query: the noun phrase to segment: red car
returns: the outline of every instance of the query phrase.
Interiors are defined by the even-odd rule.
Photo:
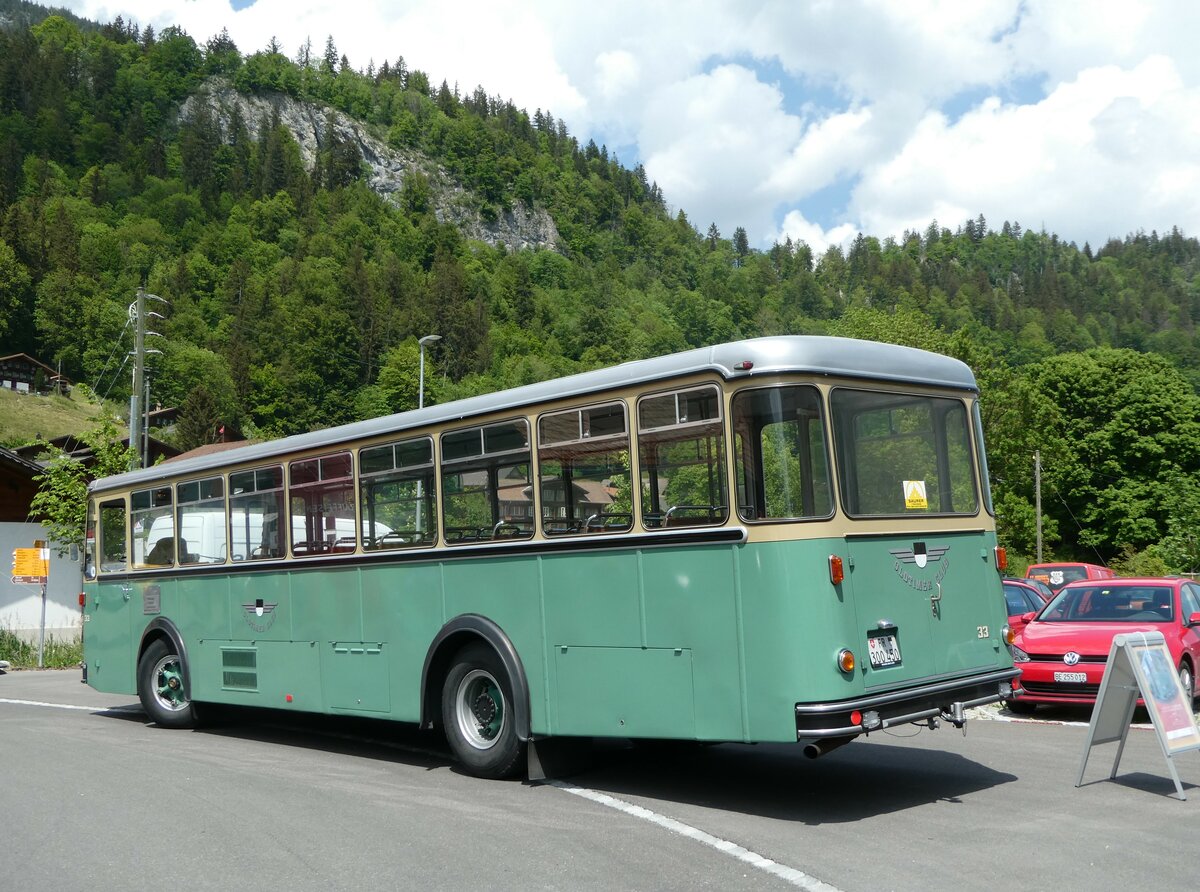
[[[1026,693],[1008,704],[1010,711],[1031,714],[1038,704],[1094,704],[1114,635],[1136,631],[1158,631],[1163,633],[1185,691],[1194,699],[1196,667],[1200,665],[1200,585],[1183,578],[1117,578],[1071,582],[1060,589],[1054,600],[1037,615],[1027,614],[1021,618],[1026,623],[1011,646],[1015,665],[1021,669],[1020,684]]]
[[[1025,616],[1040,611],[1048,601],[1036,586],[1031,585],[1022,580],[1006,578],[1003,581],[1003,588],[1007,609],[1009,626],[1015,632],[1019,632],[1026,623]]]

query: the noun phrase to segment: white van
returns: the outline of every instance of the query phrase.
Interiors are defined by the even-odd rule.
[[[277,518],[258,512],[238,512],[232,519],[230,538],[226,538],[225,511],[217,510],[187,510],[181,519],[179,564],[223,563],[230,552],[234,561],[284,556],[283,543],[279,542]],[[331,553],[353,551],[356,539],[354,518],[329,518],[323,541],[314,544],[306,541],[305,516],[292,515],[292,540],[294,554]],[[145,536],[134,530],[134,566],[164,566],[174,562],[174,518],[167,514],[154,519]],[[391,532],[387,526],[375,523],[377,537]]]

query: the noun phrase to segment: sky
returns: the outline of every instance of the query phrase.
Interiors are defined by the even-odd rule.
[[[789,236],[820,251],[863,234],[883,239],[926,229],[933,220],[952,230],[982,213],[994,230],[1007,220],[1094,247],[1139,231],[1200,233],[1200,3],[1186,0],[611,0],[600,3],[571,0],[174,0],[55,0],[78,14],[102,22],[119,16],[157,29],[177,24],[201,44],[225,27],[244,55],[265,48],[273,36],[292,57],[308,37],[319,52],[329,36],[356,70],[403,56],[407,64],[468,94],[478,86],[525,109],[551,111],[583,145],[592,138],[630,168],[641,162],[673,212],[682,210],[701,233],[714,223],[726,239],[743,226],[753,247],[765,249]]]

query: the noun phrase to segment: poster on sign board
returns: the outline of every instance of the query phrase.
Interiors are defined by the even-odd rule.
[[[1159,732],[1164,749],[1172,753],[1200,747],[1200,732],[1197,728],[1191,706],[1186,701],[1186,694],[1180,682],[1165,642],[1147,643],[1133,641],[1128,643],[1134,669],[1145,706]]]

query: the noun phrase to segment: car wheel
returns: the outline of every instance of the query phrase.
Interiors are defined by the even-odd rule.
[[[164,639],[156,639],[147,647],[138,663],[137,676],[139,698],[148,717],[159,726],[173,728],[189,728],[195,724],[196,718],[194,707],[186,692],[186,667],[181,656],[176,653]]]
[[[1018,715],[1032,715],[1036,710],[1038,704],[1020,699],[1011,699],[1006,702],[1007,709],[1011,712]]]
[[[1180,682],[1185,694],[1185,700],[1189,705],[1193,704],[1195,696],[1195,679],[1191,667],[1187,662],[1182,662],[1179,668],[1179,676]]]

